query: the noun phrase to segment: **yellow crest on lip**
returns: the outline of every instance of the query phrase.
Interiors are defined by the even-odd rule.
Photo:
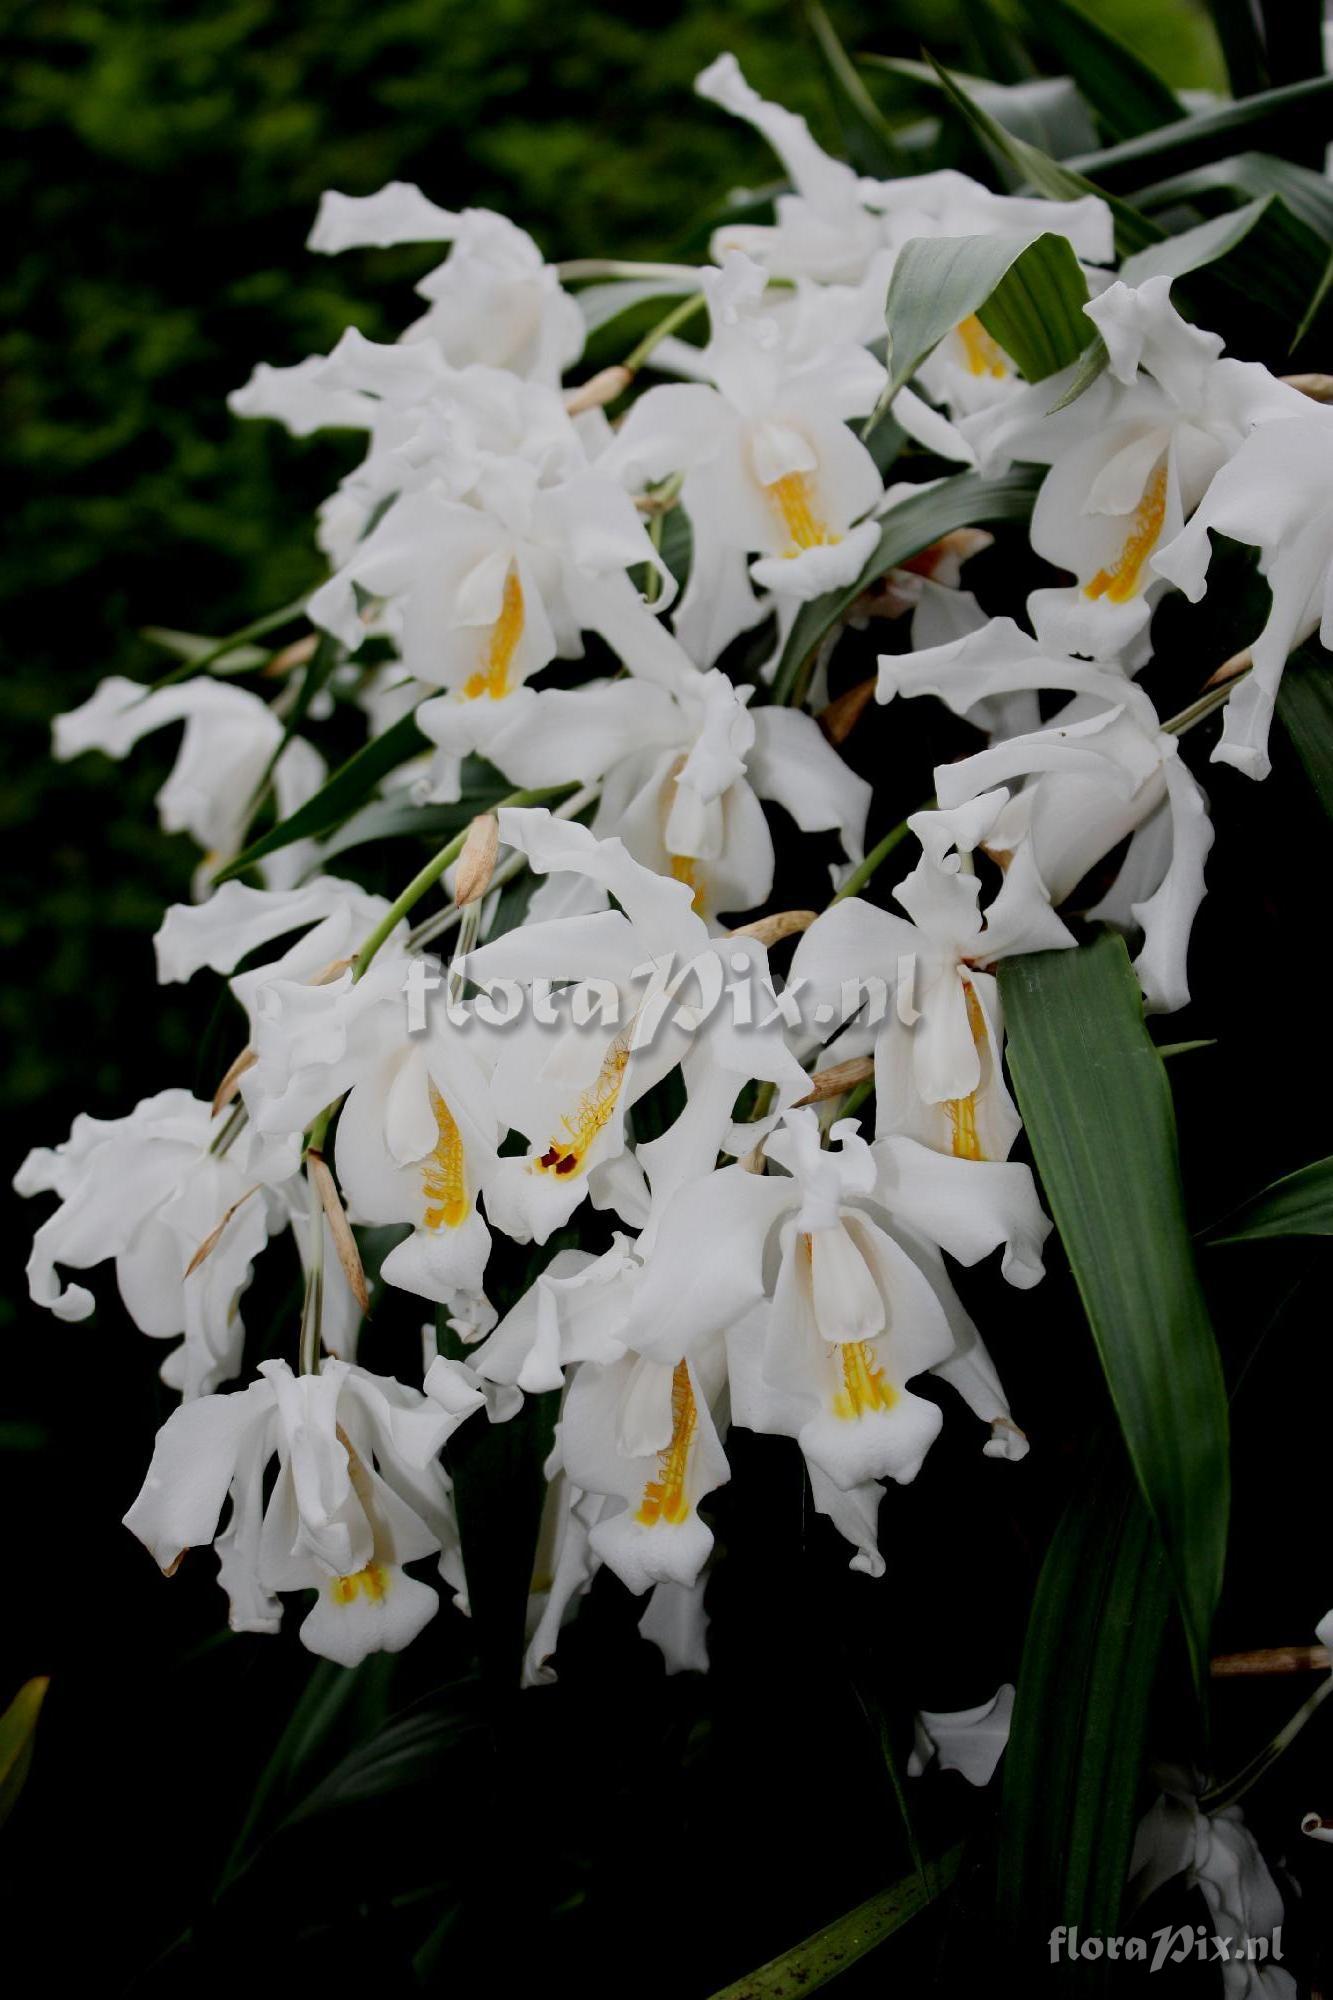
[[[553,1138],[545,1151],[532,1162],[535,1169],[566,1177],[581,1170],[592,1144],[611,1119],[618,1101],[630,1052],[627,1034],[621,1033],[612,1043],[595,1080],[584,1093],[572,1117],[561,1119],[566,1139]]]
[[[371,1602],[382,1602],[389,1592],[389,1579],[386,1571],[380,1564],[373,1562],[354,1574],[334,1578],[329,1588],[334,1603],[343,1606],[351,1605],[361,1595]]]
[[[423,1224],[430,1230],[458,1227],[466,1217],[469,1208],[465,1175],[464,1148],[457,1124],[444,1098],[431,1081],[429,1086],[430,1106],[436,1122],[437,1140],[435,1148],[425,1161],[422,1171],[426,1210]]]
[[[670,1442],[659,1456],[658,1477],[645,1485],[641,1504],[634,1518],[646,1527],[662,1521],[677,1526],[690,1512],[690,1504],[686,1492],[689,1452],[697,1425],[697,1408],[687,1363],[683,1360],[675,1365],[672,1382],[672,1404],[673,1426]]]
[[[1084,595],[1093,601],[1105,596],[1111,603],[1125,603],[1136,595],[1143,566],[1157,544],[1165,517],[1167,472],[1166,465],[1162,461],[1149,479],[1134,515],[1120,553],[1110,567],[1099,570],[1084,588]]]
[[[696,857],[676,854],[669,856],[671,877],[691,888],[693,893],[692,906],[697,914],[702,912],[705,890],[701,866]]]
[[[896,1391],[884,1378],[883,1371],[875,1366],[874,1355],[868,1342],[860,1341],[840,1344],[838,1348],[844,1386],[834,1395],[832,1408],[835,1415],[845,1420],[853,1420],[876,1410],[886,1411],[892,1408],[897,1399]]]
[[[969,373],[977,377],[989,376],[995,379],[1002,379],[1010,373],[1008,361],[1003,351],[976,315],[970,315],[958,324],[956,331],[963,346]]]
[[[975,1091],[965,1097],[943,1102],[951,1127],[951,1149],[955,1157],[979,1161],[985,1159],[977,1129],[977,1095]],[[966,981],[964,986],[969,1024],[975,1046],[980,1050],[986,1042],[986,1023],[980,1002],[971,983]]]
[[[793,472],[783,476],[765,488],[793,544],[786,554],[793,556],[815,547],[833,545],[841,538],[830,531],[818,510],[818,500],[811,481],[803,472]]]
[[[500,614],[491,631],[483,664],[463,685],[464,698],[474,699],[484,696],[498,700],[509,692],[509,672],[524,628],[525,614],[523,590],[516,570],[511,566],[505,581]]]

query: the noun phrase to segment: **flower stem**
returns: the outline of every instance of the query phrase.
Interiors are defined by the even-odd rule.
[[[1315,1691],[1261,1751],[1229,1781],[1205,1793],[1199,1800],[1200,1809],[1211,1814],[1236,1802],[1253,1786],[1282,1755],[1333,1690],[1333,1673],[1323,1679]]]
[[[1181,734],[1186,732],[1225,704],[1234,689],[1242,683],[1252,669],[1248,668],[1220,686],[1212,688],[1192,704],[1160,725],[1164,733]]]
[[[325,1222],[322,1206],[314,1186],[307,1177],[309,1208],[309,1267],[307,1272],[300,1333],[298,1372],[303,1375],[319,1373],[322,1326],[324,1241]],[[316,1122],[321,1140],[333,1107],[328,1106]]]
[[[353,974],[354,983],[362,978],[382,946],[402,919],[460,855],[467,835],[466,827],[431,858],[400,894],[362,945],[356,959]],[[503,807],[530,806],[565,797],[576,789],[573,783],[517,791],[497,801],[489,810],[496,811]]]
[[[306,610],[307,597],[303,597],[256,620],[219,641],[200,655],[182,661],[174,668],[143,689],[143,697],[207,671],[234,650],[292,621]]]
[[[634,374],[643,367],[658,344],[684,324],[705,304],[704,294],[699,290],[679,302],[643,338],[626,357],[623,365]]]
[[[880,867],[906,838],[910,830],[906,818],[887,833],[854,870],[832,898],[829,907],[857,893],[869,882]],[[933,799],[917,810],[930,810],[934,804]]]
[[[603,258],[581,258],[562,261],[554,266],[561,283],[585,280],[626,279],[658,279],[698,285],[700,276],[698,269],[692,266]]]

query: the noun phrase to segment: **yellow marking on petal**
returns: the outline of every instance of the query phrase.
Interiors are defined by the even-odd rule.
[[[467,700],[485,696],[495,700],[503,698],[509,691],[509,673],[524,627],[525,611],[522,587],[516,570],[511,568],[506,576],[500,615],[492,628],[483,665],[464,683],[463,694]]]
[[[1099,570],[1084,588],[1084,595],[1093,601],[1104,596],[1112,603],[1125,603],[1137,594],[1141,570],[1157,543],[1165,516],[1167,471],[1164,461],[1155,471],[1145,487],[1120,553],[1110,567]]]
[[[465,1175],[464,1148],[457,1124],[445,1100],[432,1082],[429,1087],[430,1104],[437,1128],[437,1144],[423,1166],[423,1191],[426,1203],[425,1226],[431,1230],[459,1227],[469,1212]]]
[[[702,913],[705,891],[705,885],[698,858],[690,856],[673,854],[669,857],[671,878],[685,884],[693,890],[692,907],[697,913]]]
[[[789,558],[815,547],[834,545],[842,538],[830,530],[818,511],[818,501],[810,480],[804,473],[794,472],[783,476],[765,488],[790,538],[792,546],[786,553]]]
[[[1003,351],[976,315],[970,315],[958,324],[956,331],[963,346],[969,373],[977,377],[988,376],[1001,380],[1010,373],[1009,363]]]
[[[672,1406],[673,1426],[670,1444],[659,1454],[658,1477],[645,1483],[642,1501],[635,1518],[646,1527],[662,1521],[677,1526],[690,1512],[690,1503],[685,1491],[690,1451],[697,1425],[697,1409],[687,1363],[683,1360],[675,1365],[672,1382]]]
[[[885,1380],[882,1370],[876,1367],[872,1349],[866,1341],[839,1344],[838,1351],[842,1367],[843,1388],[834,1395],[832,1407],[835,1415],[845,1420],[854,1420],[874,1411],[887,1411],[893,1407],[897,1399],[896,1390]]]
[[[380,1564],[373,1562],[354,1574],[334,1578],[330,1585],[330,1594],[334,1603],[343,1606],[352,1605],[361,1594],[372,1603],[382,1602],[389,1592],[390,1582],[387,1572]]]
[[[548,1148],[531,1164],[535,1169],[566,1177],[580,1171],[595,1140],[612,1118],[619,1098],[630,1053],[627,1030],[612,1042],[597,1077],[583,1094],[572,1116],[561,1120],[566,1139],[552,1138]]]
[[[951,1124],[951,1149],[955,1157],[979,1161],[985,1158],[980,1142],[976,1121],[976,1091],[962,1098],[943,1102]],[[970,982],[965,982],[964,987],[969,1025],[974,1043],[980,1051],[986,1040],[986,1025],[984,1013],[974,988]]]

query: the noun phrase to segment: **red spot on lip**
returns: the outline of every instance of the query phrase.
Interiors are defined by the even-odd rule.
[[[555,1166],[560,1157],[556,1148],[552,1147],[540,1158],[540,1166],[549,1169]]]
[[[555,1161],[555,1173],[564,1174],[573,1170],[577,1164],[577,1154],[571,1153]]]

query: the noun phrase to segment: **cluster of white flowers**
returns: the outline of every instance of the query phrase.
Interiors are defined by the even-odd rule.
[[[482,210],[451,214],[403,183],[364,199],[326,195],[310,248],[449,244],[419,288],[428,309],[390,346],[348,332],[329,356],[258,370],[231,406],[303,434],[325,426],[364,430],[366,454],[319,513],[329,573],[307,610],[376,739],[410,711],[428,742],[391,777],[403,815],[460,800],[464,759],[483,757],[520,796],[477,825],[464,852],[462,954],[441,967],[395,905],[325,872],[309,839],[274,848],[253,882],[211,880],[245,845],[258,796],[286,817],[320,790],[326,766],[275,701],[204,673],[152,691],[115,679],[56,725],[56,754],[125,753],[148,729],[186,723],[160,812],[205,849],[196,903],[168,910],[155,944],[163,983],[222,974],[248,1020],[248,1042],[210,1104],[173,1087],[28,1159],[19,1185],[57,1196],[29,1264],[32,1297],[65,1321],[93,1313],[92,1293],[61,1278],[113,1258],[123,1304],[144,1333],[173,1341],[162,1374],[181,1394],[126,1523],[165,1569],[212,1542],[236,1630],[276,1630],[286,1591],[315,1591],[301,1639],[343,1663],[410,1642],[439,1604],[415,1566],[432,1558],[464,1609],[463,1553],[442,1448],[461,1422],[508,1422],[530,1394],[561,1392],[525,1672],[548,1677],[563,1623],[602,1566],[647,1600],[642,1627],[676,1668],[705,1664],[703,1582],[714,1538],[700,1505],[727,1479],[729,1426],[792,1437],[804,1455],[814,1500],[873,1577],[884,1483],[912,1481],[945,1422],[977,1423],[980,1449],[1010,1462],[1028,1450],[985,1346],[948,1273],[998,1253],[1009,1286],[1037,1284],[1048,1230],[1005,1081],[998,961],[1075,943],[1070,912],[1101,918],[1129,936],[1148,1008],[1178,1009],[1212,833],[1207,799],[1142,686],[1150,616],[1165,591],[1205,591],[1212,529],[1257,548],[1273,608],[1227,710],[1216,757],[1262,778],[1276,686],[1290,649],[1318,629],[1333,643],[1333,416],[1178,315],[1167,278],[1120,282],[1104,203],[999,197],[954,171],[876,183],[821,152],[801,119],[756,97],[729,56],[699,78],[700,94],[763,132],[789,178],[772,225],[723,228],[707,268],[660,267],[575,294],[513,223]],[[901,430],[956,466],[1044,465],[1030,545],[1072,580],[1030,596],[1031,635],[959,587],[959,566],[989,539],[965,528],[886,580],[917,644],[880,659],[877,700],[932,695],[982,731],[987,746],[933,773],[934,803],[905,822],[919,850],[888,911],[862,899],[870,790],[811,711],[827,698],[827,646],[804,707],[772,698],[774,665],[805,605],[855,587],[914,487],[886,482],[859,428],[885,392],[883,298],[902,246],[917,238],[1032,234],[1063,234],[1089,276],[1088,336],[1105,342],[1104,372],[1071,399],[1076,370],[1030,385],[975,317],[950,332],[891,407]],[[355,1227],[397,1226],[377,1280],[436,1306],[454,1337],[415,1386],[365,1371],[354,1358],[365,1299]],[[290,1355],[246,1376],[243,1295],[270,1238],[291,1228],[307,1277]],[[616,306],[615,287],[672,305],[651,355],[659,383],[635,395],[645,356],[572,387],[589,321]],[[589,1205],[615,1219],[610,1249],[558,1249],[503,1318],[486,1296],[495,1236],[540,1247]],[[784,907],[766,801],[841,852],[822,914]],[[1002,1747],[1009,1695],[925,1730],[970,1777],[987,1778]],[[541,878],[519,925],[494,930],[493,874]],[[670,1077],[681,1109],[652,1137],[635,1112]],[[683,590],[662,552],[673,517],[687,520],[693,549]],[[743,682],[727,671],[748,633],[771,658]],[[888,994],[878,1018],[838,1003],[858,981]],[[404,991],[425,977],[444,995],[413,1022]],[[524,998],[512,1021],[483,1004],[496,981]],[[800,932],[784,981],[768,949]],[[705,344],[677,337],[697,308]],[[960,1399],[920,1393],[934,1374]]]

